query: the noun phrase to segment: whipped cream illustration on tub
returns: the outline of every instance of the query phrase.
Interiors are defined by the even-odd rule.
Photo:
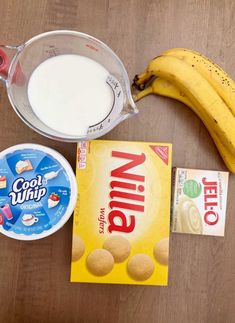
[[[50,195],[48,199],[48,208],[53,208],[57,206],[59,204],[60,200],[60,196],[58,194],[54,193],[50,194]]]
[[[23,215],[21,220],[24,225],[27,226],[31,226],[35,223],[37,223],[39,219],[32,214],[25,214]]]
[[[59,171],[52,171],[45,174],[44,173],[44,178],[46,185],[48,181],[53,179],[57,177],[59,174],[59,173],[62,169],[57,170]]]
[[[19,160],[16,164],[16,171],[19,175],[20,174],[26,171],[30,171],[33,170],[33,167],[30,161],[31,160]]]
[[[3,189],[7,187],[7,181],[6,176],[0,175],[0,189]]]

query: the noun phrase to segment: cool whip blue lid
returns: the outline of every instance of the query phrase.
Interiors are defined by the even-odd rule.
[[[12,238],[23,240],[33,240],[42,238],[52,234],[63,226],[67,222],[73,211],[76,203],[77,195],[77,189],[76,178],[70,165],[64,157],[54,150],[41,145],[31,144],[23,144],[11,147],[5,150],[0,153],[0,232]]]

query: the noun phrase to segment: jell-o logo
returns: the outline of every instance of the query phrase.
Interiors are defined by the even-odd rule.
[[[202,179],[202,183],[204,186],[204,210],[205,208],[204,221],[209,225],[214,225],[218,223],[219,217],[218,213],[214,211],[214,207],[218,208],[218,200],[217,202],[218,196],[218,188],[217,190],[218,183],[215,181],[211,182],[207,181],[207,180],[206,176]]]

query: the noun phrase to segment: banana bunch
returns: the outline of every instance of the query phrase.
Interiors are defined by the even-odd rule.
[[[235,174],[235,82],[217,65],[206,57],[192,50],[178,48],[174,48],[164,52],[158,57],[152,60],[145,71],[135,77],[133,85],[140,90],[134,97],[136,102],[147,95],[152,93],[175,99],[184,103],[194,111],[202,121],[206,127],[214,141],[226,165],[231,172]]]

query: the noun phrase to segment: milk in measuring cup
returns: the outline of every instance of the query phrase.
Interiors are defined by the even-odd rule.
[[[33,72],[29,80],[28,87],[28,96],[32,109],[41,121],[52,129],[65,134],[77,136],[85,136],[89,127],[101,122],[109,113],[112,108],[114,99],[112,90],[106,82],[109,72],[101,65],[95,61],[84,56],[67,54],[50,58],[39,65]]]

